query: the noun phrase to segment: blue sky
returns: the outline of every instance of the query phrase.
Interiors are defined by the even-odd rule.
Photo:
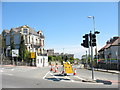
[[[82,36],[87,33],[89,33],[91,29],[93,32],[93,23],[92,19],[86,17],[89,16],[94,16],[95,18],[96,26],[96,30],[100,31],[100,33],[97,37],[98,41],[98,49],[99,49],[106,44],[104,43],[110,38],[118,35],[118,9],[117,2],[30,2],[3,2],[2,11],[2,17],[3,15],[2,22],[2,29],[10,29],[13,27],[15,27],[23,25],[27,25],[31,27],[36,29],[36,31],[41,30],[42,30],[46,38],[45,39],[45,48],[47,49],[54,48],[56,52],[63,52],[64,49],[64,53],[74,53],[76,58],[77,57],[81,57],[82,54],[85,54],[85,50],[87,50],[80,46],[82,42]]]

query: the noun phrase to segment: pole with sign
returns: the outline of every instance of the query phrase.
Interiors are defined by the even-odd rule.
[[[17,58],[19,54],[19,50],[17,49],[12,49],[12,61],[14,66],[14,59],[16,56]]]

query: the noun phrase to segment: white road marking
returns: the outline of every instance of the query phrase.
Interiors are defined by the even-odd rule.
[[[3,70],[0,71],[3,72]]]
[[[43,78],[44,80],[45,78],[50,72],[51,71],[47,72]]]
[[[53,75],[53,77],[57,79],[57,80],[61,80],[59,79],[55,76],[51,73],[49,74]]]
[[[15,69],[10,69],[13,71]]]
[[[76,77],[77,77],[77,78],[82,80],[83,79],[77,76],[73,76]]]
[[[11,76],[14,74],[7,73],[3,73]]]
[[[69,78],[71,82],[73,82],[75,81],[70,78],[66,76],[65,76],[68,80]]]

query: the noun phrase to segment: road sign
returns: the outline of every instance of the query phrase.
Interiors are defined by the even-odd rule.
[[[73,70],[71,65],[67,62],[66,62],[63,64],[64,66],[65,73],[69,74],[74,72],[73,71]]]
[[[12,49],[12,57],[18,57],[19,53],[19,50],[17,49]]]
[[[35,58],[35,52],[31,52],[30,54],[30,58]]]

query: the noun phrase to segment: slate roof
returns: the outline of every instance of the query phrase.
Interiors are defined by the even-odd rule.
[[[120,45],[120,36],[118,39],[114,41],[111,45]]]
[[[11,28],[11,30],[6,30],[8,29],[4,30],[4,32],[9,33],[10,31],[14,31],[17,32],[15,33],[20,32],[21,28],[29,28],[30,34],[32,34],[38,36],[39,36],[39,34],[32,28],[27,25],[22,25],[24,26],[20,26],[15,28]],[[40,35],[40,39],[41,38],[45,38],[44,35]]]
[[[10,31],[6,29],[5,28],[4,32],[9,33]]]
[[[119,36],[116,40],[111,43],[106,44],[105,46],[101,48],[98,52],[103,51],[103,50],[108,48],[112,46],[114,46],[118,45],[116,46],[120,45],[120,38]]]

